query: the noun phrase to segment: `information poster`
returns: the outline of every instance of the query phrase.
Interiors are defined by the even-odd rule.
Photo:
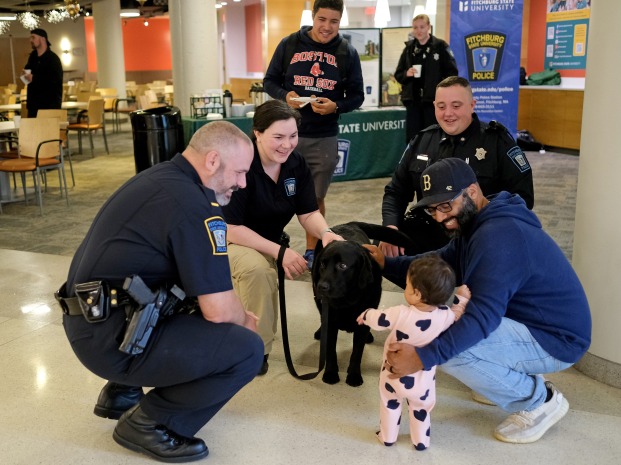
[[[522,24],[523,0],[465,0],[451,2],[451,38],[450,43],[461,75],[470,81],[476,101],[475,111],[482,121],[496,120],[506,126],[513,135],[517,136],[517,124],[521,38],[521,27],[515,27]],[[463,74],[466,69],[467,75]]]
[[[400,99],[401,85],[393,78],[401,55],[405,47],[406,42],[411,39],[409,35],[412,31],[412,27],[400,27],[398,28],[386,28],[382,29],[381,45],[381,71],[382,91],[381,106],[391,106],[402,105]]]
[[[359,55],[361,63],[362,73],[364,81],[365,100],[361,107],[378,107],[380,103],[380,63],[379,59],[380,53],[380,29],[362,29],[340,29],[340,33],[344,36],[357,51]]]
[[[546,19],[546,35],[545,64],[546,68],[561,69],[586,69],[587,40],[590,15],[590,0],[547,0],[548,4]]]

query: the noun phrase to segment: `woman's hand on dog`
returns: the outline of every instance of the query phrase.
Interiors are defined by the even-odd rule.
[[[322,236],[321,238],[322,244],[325,248],[329,243],[334,241],[336,240],[340,241],[344,241],[345,239],[341,236],[337,234],[330,230],[331,231],[326,231]]]
[[[422,363],[415,349],[415,347],[404,343],[392,343],[388,345],[387,356],[387,360],[385,363],[385,368],[392,374],[388,377],[396,379],[409,374],[418,372],[424,368]]]
[[[376,246],[375,245],[367,244],[362,244],[363,247],[367,249],[370,253],[371,257],[377,262],[381,269],[384,269],[385,263],[385,257],[381,250]]]
[[[287,248],[284,254],[282,263],[286,278],[291,280],[295,278],[303,273],[307,270],[307,262],[301,255],[291,248]]]

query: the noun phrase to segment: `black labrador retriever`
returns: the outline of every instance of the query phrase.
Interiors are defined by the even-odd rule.
[[[324,304],[328,306],[327,327],[326,364],[322,379],[325,383],[334,384],[340,382],[336,347],[339,330],[353,332],[353,348],[347,372],[346,383],[351,386],[359,386],[363,384],[361,373],[361,364],[365,343],[373,340],[368,326],[357,324],[356,317],[368,308],[378,308],[382,291],[382,271],[363,244],[370,244],[372,239],[378,240],[405,247],[412,245],[409,238],[402,233],[393,229],[371,224],[358,222],[351,222],[333,227],[334,232],[342,236],[346,241],[333,241],[324,248],[320,240],[315,250],[315,257],[312,269],[312,280],[315,302],[320,312]],[[316,339],[320,338],[321,327],[315,334]]]

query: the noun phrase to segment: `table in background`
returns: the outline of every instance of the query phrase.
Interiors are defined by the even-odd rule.
[[[82,109],[86,109],[88,106],[88,102],[70,102],[64,101],[66,102],[62,102],[61,107],[63,109],[71,110]],[[0,111],[21,111],[21,104],[2,104],[0,107]]]
[[[335,182],[391,176],[405,148],[405,108],[391,108],[389,109],[363,110],[342,114],[339,120],[340,131],[339,138],[339,162],[333,178]],[[184,136],[186,145],[196,130],[214,120],[183,118]],[[247,134],[251,133],[253,119],[244,117],[224,119],[234,124]]]

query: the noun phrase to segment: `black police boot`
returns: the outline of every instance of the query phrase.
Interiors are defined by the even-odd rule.
[[[187,462],[201,459],[207,456],[209,452],[205,442],[198,438],[191,438],[182,436],[150,419],[142,410],[138,404],[123,414],[113,432],[113,438],[120,445],[134,451],[146,454],[160,461],[174,463]]]
[[[264,358],[262,366],[258,373],[259,376],[265,375],[267,373],[269,366],[268,362],[269,354],[265,354],[267,355],[264,355]]]
[[[99,395],[94,411],[95,415],[105,418],[114,419],[119,419],[123,413],[138,403],[144,395],[142,388],[138,387],[128,386],[112,382],[108,382],[102,389]]]

